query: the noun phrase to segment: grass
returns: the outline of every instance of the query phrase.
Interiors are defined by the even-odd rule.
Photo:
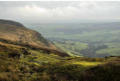
[[[61,57],[54,54],[47,54],[43,53],[40,51],[30,50],[31,54],[26,57],[21,59],[21,61],[29,63],[30,61],[30,63],[34,63],[34,64],[38,65],[46,63],[55,63],[60,62]]]
[[[81,65],[87,67],[92,66],[96,66],[100,64],[104,64],[101,62],[89,62],[85,61],[81,61],[79,62],[74,62],[71,64],[76,64]]]
[[[57,42],[54,42],[55,45],[62,50],[68,53],[69,55],[74,56],[81,56],[83,55],[79,52],[82,50],[88,48],[88,45],[85,43],[78,42],[70,41],[65,41],[61,42],[63,41],[59,42],[55,41]]]
[[[72,57],[62,57],[52,54],[43,53],[42,51],[31,50],[25,49],[30,54],[25,54],[25,56],[19,48],[12,46],[17,49],[15,49],[9,48],[9,46],[8,44],[6,48],[4,48],[0,47],[0,81],[99,81],[100,78],[100,81],[119,81],[119,76],[115,74],[119,74],[119,58],[114,57],[108,58],[98,58]],[[16,50],[23,56],[19,58],[9,57],[9,54],[13,54],[12,53],[16,54],[18,52],[15,52]],[[109,62],[109,64],[104,64],[105,62]],[[114,61],[116,62],[114,63],[110,63]],[[108,76],[111,76],[109,79]],[[4,51],[2,50],[4,49]],[[105,71],[105,75],[104,73]]]

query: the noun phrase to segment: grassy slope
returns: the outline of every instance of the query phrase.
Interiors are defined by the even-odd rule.
[[[52,54],[43,53],[42,51],[28,49],[24,47],[19,46],[10,44],[1,43],[0,46],[0,81],[72,81],[89,81],[108,81],[106,80],[113,81],[119,81],[118,79],[118,75],[115,74],[120,74],[119,73],[120,68],[120,62],[119,57],[103,58],[94,58],[76,57],[62,57]],[[113,71],[114,69],[119,70],[117,71]],[[110,76],[108,79],[108,75],[113,77],[111,78]],[[105,72],[106,74],[102,74]],[[87,75],[91,74],[90,75],[90,76]],[[98,74],[96,75],[93,74]],[[114,73],[114,76],[111,75],[113,75]],[[103,72],[101,71],[105,71]],[[91,75],[92,73],[92,77]],[[101,73],[101,76],[100,75]]]
[[[60,42],[54,41],[54,43],[57,47],[66,52],[72,56],[82,56],[84,55],[80,53],[80,51],[85,49],[88,48],[88,47],[87,43],[76,42],[68,41],[62,42],[64,43]]]
[[[13,42],[14,44],[14,42],[18,44],[23,44],[30,45],[38,47],[42,46],[42,48],[46,48],[56,50],[56,48],[52,43],[47,40],[39,33],[33,30],[27,28],[23,25],[20,23],[14,21],[8,20],[1,20],[0,18],[0,40],[4,40],[8,41],[6,40]]]

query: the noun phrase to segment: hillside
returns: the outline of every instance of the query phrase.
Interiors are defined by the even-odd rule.
[[[58,50],[55,45],[50,42],[44,38],[41,34],[33,30],[27,28],[23,25],[20,23],[14,21],[8,20],[0,20],[0,40],[1,42],[11,44],[23,46],[34,49],[43,50],[45,52],[49,53],[49,52],[58,54],[59,55],[64,56],[68,56],[67,54],[63,52]]]
[[[29,29],[25,27],[21,24],[20,23],[8,20],[0,20],[0,39],[7,40],[13,42],[19,43],[26,44],[34,46],[47,48],[56,49],[54,45],[53,44],[49,42],[43,37],[42,36],[41,34],[35,31]]]
[[[113,57],[99,58],[95,58],[77,57],[61,57],[53,54],[49,54],[41,52],[42,51],[28,49],[24,47],[11,44],[7,44],[3,43],[0,42],[0,81],[89,81],[120,81],[119,74],[120,76],[120,57]]]

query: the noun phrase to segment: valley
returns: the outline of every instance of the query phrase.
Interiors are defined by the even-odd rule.
[[[119,56],[120,48],[120,43],[119,45],[120,39],[119,37],[120,33],[120,26],[119,22],[102,22],[98,23],[69,23],[47,24],[32,24],[28,26],[32,29],[33,26],[35,30],[42,33],[46,38],[54,42],[57,47],[65,51],[71,55],[79,56],[92,57],[97,57],[114,56]]]

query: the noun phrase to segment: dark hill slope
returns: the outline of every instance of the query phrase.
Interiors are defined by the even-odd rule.
[[[53,48],[55,49],[54,45],[53,45],[47,41],[47,40],[42,37],[40,33],[37,32],[26,28],[21,24],[17,22],[5,20],[0,20],[0,39],[4,39],[7,40],[14,42],[22,43],[35,46],[41,47],[41,46],[46,48],[46,47],[50,48],[48,47]]]
[[[25,27],[23,26],[25,25],[20,24],[20,23],[8,20],[0,20],[0,41],[5,42],[3,43],[8,43],[13,44],[25,46],[36,49],[37,47],[38,51],[40,49],[45,51],[46,52],[51,52],[56,53],[63,56],[64,56],[68,55],[59,51],[58,50],[52,43],[48,41],[39,33],[33,30],[29,29]]]

